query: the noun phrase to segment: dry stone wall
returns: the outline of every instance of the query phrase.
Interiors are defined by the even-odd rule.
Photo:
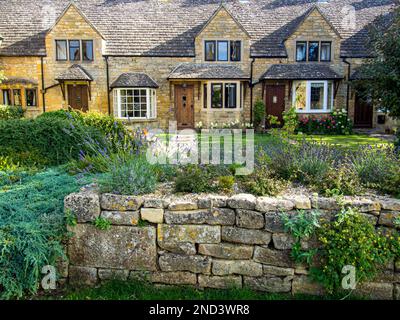
[[[88,191],[68,195],[65,200],[65,208],[77,216],[77,225],[70,228],[74,235],[68,243],[69,268],[65,275],[72,285],[92,285],[108,279],[145,279],[157,284],[180,285],[215,288],[246,287],[265,292],[323,294],[323,288],[309,280],[307,267],[293,264],[290,255],[290,250],[293,244],[293,238],[285,232],[280,213],[296,214],[297,210],[311,210],[316,207],[327,217],[333,217],[339,207],[333,198],[310,198],[306,196],[295,196],[288,198],[255,197],[248,194],[235,195],[231,197],[208,195],[188,199],[183,197],[171,199],[101,194]],[[357,208],[378,227],[388,231],[395,227],[394,218],[400,215],[400,201],[391,199],[378,200],[354,198],[347,198],[346,203]],[[400,299],[400,261],[390,263],[378,278],[357,288],[356,292],[377,299]],[[108,230],[100,230],[92,224],[99,216],[106,219],[112,224]],[[316,244],[310,241],[301,243],[305,249]]]

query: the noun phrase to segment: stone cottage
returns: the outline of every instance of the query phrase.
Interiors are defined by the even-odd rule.
[[[357,127],[387,126],[370,102],[362,100],[352,86],[352,81],[360,76],[357,69],[369,55],[367,42],[369,26],[376,23],[390,22],[397,0],[224,0],[131,0],[78,0],[71,2],[66,0],[10,1],[0,0],[0,68],[6,78],[0,85],[1,92],[0,103],[24,106],[28,116],[68,107],[112,114],[141,126],[167,128],[169,121],[176,120],[179,128],[192,128],[201,121],[206,127],[211,124],[236,121],[251,122],[254,103],[260,98],[265,102],[267,114],[282,118],[282,112],[294,106],[299,114],[325,114],[336,108],[346,109]]]

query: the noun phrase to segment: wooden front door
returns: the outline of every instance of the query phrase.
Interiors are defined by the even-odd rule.
[[[369,102],[362,99],[359,94],[356,93],[355,98],[355,107],[354,122],[354,126],[360,128],[370,128],[372,127],[373,113],[373,108],[372,103]]]
[[[283,124],[283,119],[282,114],[285,109],[285,85],[265,85],[265,96],[266,114],[267,118],[270,115],[277,117],[282,126]]]
[[[194,85],[175,85],[175,100],[176,116],[178,129],[185,128],[194,128]]]
[[[71,108],[83,111],[84,112],[88,111],[88,89],[87,85],[68,85],[68,103]]]

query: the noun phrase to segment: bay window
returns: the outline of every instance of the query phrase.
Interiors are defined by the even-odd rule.
[[[114,94],[114,106],[116,115],[118,118],[129,119],[156,119],[156,93],[155,89],[145,88],[122,88],[120,89],[114,89],[113,96]]]
[[[313,113],[330,112],[333,107],[333,91],[333,82],[324,80],[325,81],[298,81],[294,82],[293,87],[293,104],[297,111],[298,112]]]
[[[242,102],[242,96],[243,89],[240,81],[210,81],[203,84],[203,108],[205,109],[209,108],[217,110],[218,109],[234,109],[241,108]]]

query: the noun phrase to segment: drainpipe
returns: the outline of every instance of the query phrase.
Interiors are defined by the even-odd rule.
[[[250,88],[250,123],[253,123],[253,67],[255,60],[255,58],[252,58],[251,64],[250,75],[250,84],[249,82]]]
[[[343,58],[343,62],[348,65],[348,69],[347,80],[348,81],[347,86],[346,101],[346,105],[347,115],[349,111],[349,107],[350,91],[350,83],[351,67],[351,63],[346,60],[346,58]]]
[[[45,95],[46,89],[45,91],[44,76],[44,64],[43,57],[41,57],[41,75],[42,89],[43,112],[46,112],[46,108]]]
[[[104,56],[106,65],[106,74],[107,92],[107,96],[108,110],[108,114],[111,115],[111,105],[110,101],[109,78],[109,69],[108,56]]]

